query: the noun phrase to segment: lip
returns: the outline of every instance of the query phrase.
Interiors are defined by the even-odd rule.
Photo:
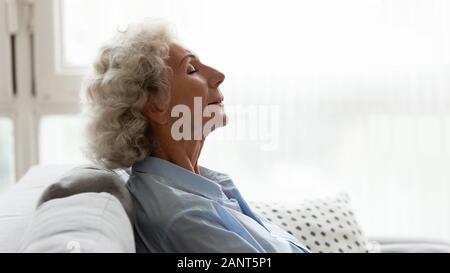
[[[220,97],[216,100],[208,104],[209,105],[219,105],[223,106],[223,103],[224,97],[220,96],[222,97]]]

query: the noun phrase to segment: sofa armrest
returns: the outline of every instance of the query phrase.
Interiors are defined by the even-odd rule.
[[[135,247],[133,229],[125,210],[119,200],[114,196],[108,193],[103,192],[101,193],[82,193],[62,198],[53,199],[44,203],[33,212],[32,218],[21,242],[20,252],[56,253],[79,252],[85,253],[100,252],[110,252],[131,253],[135,252]]]

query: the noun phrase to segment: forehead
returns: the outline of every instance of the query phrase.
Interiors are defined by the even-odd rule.
[[[176,64],[187,55],[190,54],[192,54],[192,52],[180,44],[176,43],[172,43],[170,46],[169,55],[169,62],[171,61],[175,63],[173,64]]]

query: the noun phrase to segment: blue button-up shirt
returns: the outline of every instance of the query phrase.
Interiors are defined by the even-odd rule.
[[[131,175],[127,184],[128,189],[134,197],[136,210],[135,236],[137,252],[257,252],[261,253],[270,252],[288,252],[303,253],[309,251],[292,236],[279,227],[253,212],[236,187],[230,177],[224,174],[200,166],[200,176],[168,161],[153,157],[148,157],[132,166]]]

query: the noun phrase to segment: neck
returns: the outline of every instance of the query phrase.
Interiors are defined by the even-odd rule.
[[[160,134],[156,133],[156,137],[160,140],[159,145],[151,154],[152,156],[169,161],[196,174],[200,174],[198,164],[198,160],[203,146],[204,140],[184,140],[176,141],[169,135],[164,134],[164,137]]]

